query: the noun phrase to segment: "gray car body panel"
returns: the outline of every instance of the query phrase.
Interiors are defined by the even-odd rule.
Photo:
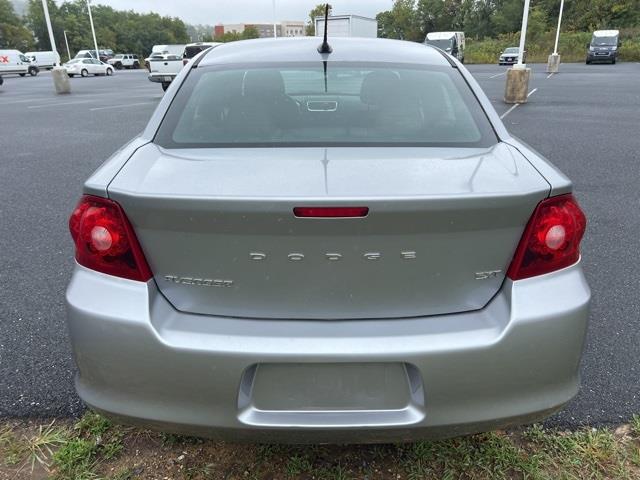
[[[344,302],[331,314],[308,319],[293,291],[280,302],[294,304],[284,319],[236,308],[221,292],[215,293],[224,305],[217,315],[195,313],[207,300],[194,284],[180,291],[159,291],[163,277],[141,283],[110,276],[76,265],[66,296],[69,330],[78,371],[75,388],[89,406],[124,421],[176,432],[239,440],[299,443],[322,442],[389,442],[453,436],[539,420],[565,405],[578,391],[580,363],[591,295],[579,262],[563,270],[515,282],[501,275],[473,294],[473,304],[434,316],[418,298],[419,308],[368,298],[377,307],[356,320],[339,316],[349,312]],[[485,94],[463,65],[428,46],[386,40],[334,39],[334,53],[327,57],[316,53],[318,38],[236,42],[200,54],[184,68],[163,97],[143,134],[116,154],[85,183],[85,193],[112,197],[124,205],[151,263],[157,262],[154,252],[170,252],[172,234],[196,229],[190,219],[212,208],[203,201],[215,198],[221,207],[245,213],[272,215],[284,206],[290,222],[290,208],[302,201],[320,201],[324,204],[365,201],[384,211],[408,205],[468,206],[467,227],[475,221],[498,227],[499,220],[481,212],[506,211],[504,228],[488,229],[486,239],[475,238],[480,258],[500,253],[504,270],[534,205],[547,196],[571,192],[571,182],[543,157],[509,134]],[[452,64],[468,82],[493,126],[498,145],[484,151],[438,151],[434,149],[354,148],[270,150],[281,165],[269,171],[263,161],[268,151],[235,149],[235,164],[225,150],[192,152],[166,151],[150,144],[182,82],[199,62],[282,62],[284,53],[288,61],[330,60]],[[415,215],[405,215],[400,230],[369,239],[377,245],[397,247],[399,239],[421,226]],[[178,249],[167,265],[176,268],[189,252]],[[312,268],[294,282],[303,287],[314,281]],[[163,218],[162,206],[169,206],[174,232]],[[252,281],[251,265],[237,268],[247,274],[243,281]],[[398,226],[389,218],[376,224],[380,235],[383,224]],[[455,256],[447,254],[434,262],[455,262]],[[439,296],[446,297],[446,289],[432,282]],[[370,161],[376,168],[348,167]],[[164,225],[164,235],[154,234],[154,225]],[[379,289],[374,274],[364,280]],[[314,241],[312,226],[303,239]],[[215,240],[208,231],[201,245]],[[490,243],[498,238],[502,252]],[[426,238],[437,245],[437,234]],[[324,245],[312,243],[320,254]],[[330,232],[340,236],[334,224]]]

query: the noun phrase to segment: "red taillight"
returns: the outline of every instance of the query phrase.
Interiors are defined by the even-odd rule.
[[[369,209],[368,207],[297,207],[293,209],[295,217],[310,218],[346,218],[363,217],[367,216]]]
[[[586,226],[586,218],[575,198],[571,194],[567,194],[547,199],[539,203],[528,224],[521,239],[507,274],[512,280],[519,280],[555,271],[571,265],[578,261],[580,253],[579,248]]]
[[[107,199],[88,195],[84,195],[73,212],[69,220],[69,228],[76,247],[76,259],[78,263],[88,268],[104,273],[128,279],[146,282],[151,278],[152,274],[132,228],[124,212],[118,203]]]

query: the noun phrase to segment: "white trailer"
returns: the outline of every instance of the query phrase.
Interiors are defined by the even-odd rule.
[[[427,34],[424,43],[426,44],[435,46],[445,51],[450,55],[456,58],[464,64],[465,40],[465,36],[464,32],[457,31],[459,32],[431,32]]]
[[[356,15],[339,15],[328,17],[328,37],[358,37],[377,38],[378,28],[377,20],[373,18],[364,17]],[[315,17],[315,32],[316,36],[323,36],[325,24],[325,17]]]

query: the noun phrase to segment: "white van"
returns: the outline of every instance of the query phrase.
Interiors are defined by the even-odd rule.
[[[18,50],[0,50],[0,75],[13,74],[17,74],[23,77],[28,74],[34,76],[39,73],[39,69],[37,65],[33,64],[28,57]]]
[[[39,68],[43,68],[49,70],[53,68],[56,64],[60,65],[60,57],[57,52],[49,51],[36,51],[32,52],[26,52],[25,55],[26,56],[37,64]]]

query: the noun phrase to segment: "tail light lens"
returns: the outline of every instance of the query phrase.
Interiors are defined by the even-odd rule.
[[[76,259],[78,263],[88,268],[107,274],[127,279],[146,282],[151,278],[152,274],[132,228],[124,212],[118,203],[108,199],[86,195],[83,196],[69,219],[69,228],[76,247]]]
[[[586,218],[575,198],[570,194],[545,199],[537,207],[528,223],[507,274],[512,280],[519,280],[552,272],[570,266],[578,261],[580,254],[579,246],[586,227]]]

